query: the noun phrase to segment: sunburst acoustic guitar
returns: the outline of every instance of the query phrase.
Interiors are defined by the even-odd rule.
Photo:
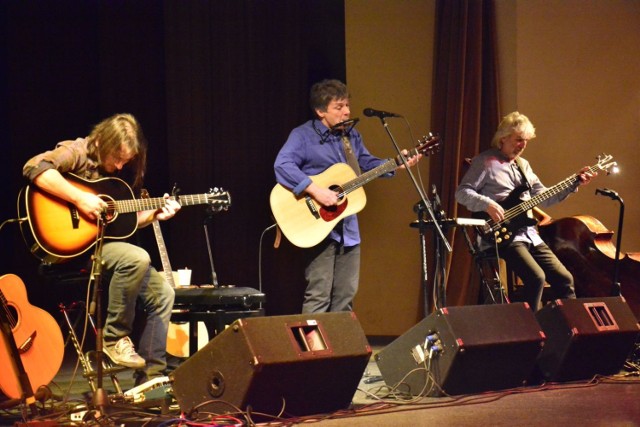
[[[23,224],[22,233],[32,253],[39,258],[52,264],[83,254],[94,245],[99,231],[96,221],[83,215],[74,205],[48,193],[33,185],[28,185],[20,194],[18,201],[18,210],[21,217],[27,216],[28,230]],[[100,196],[107,204],[107,224],[104,238],[109,239],[124,239],[130,237],[137,229],[137,212],[158,209],[164,206],[165,201],[163,197],[136,199],[130,187],[120,179],[111,177],[94,180],[87,180],[72,174],[66,174],[65,178],[73,185],[80,189]],[[213,189],[207,193],[191,195],[180,195],[174,198],[183,206],[207,204],[220,208],[227,208],[231,203],[229,192]]]

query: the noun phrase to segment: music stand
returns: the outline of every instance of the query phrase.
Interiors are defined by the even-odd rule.
[[[414,207],[414,211],[418,214],[418,219],[409,225],[414,228],[418,228],[420,236],[421,252],[422,281],[425,316],[430,313],[428,278],[428,266],[426,252],[426,231],[430,230],[439,231],[435,233],[434,244],[434,249],[435,265],[433,282],[434,304],[434,308],[438,309],[446,306],[446,266],[444,262],[445,253],[444,248],[448,242],[440,238],[439,234],[452,228],[457,227],[477,226],[485,224],[484,220],[464,218],[446,218],[442,205],[434,184],[432,190],[434,202],[432,211],[433,213],[433,219],[425,219],[425,206],[422,202],[418,202]]]
[[[208,223],[213,220],[213,216],[217,211],[211,206],[207,206],[207,215],[205,218],[203,226],[208,252],[209,261],[210,265],[211,273],[212,285],[216,288],[219,286],[217,276],[214,265],[212,250],[208,229]]]

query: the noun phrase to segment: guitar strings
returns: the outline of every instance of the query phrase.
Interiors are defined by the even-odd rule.
[[[505,212],[505,215],[503,220],[499,222],[494,222],[494,226],[490,227],[494,230],[500,228],[502,223],[516,217],[530,209],[524,209],[523,205],[530,205],[533,207],[550,197],[557,194],[561,191],[564,190],[574,184],[579,175],[574,174],[573,175],[545,191],[525,201],[521,204],[510,209]],[[588,170],[591,173],[598,169],[600,165],[600,164],[589,167]]]

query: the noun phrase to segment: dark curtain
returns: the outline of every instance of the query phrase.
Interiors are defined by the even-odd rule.
[[[498,76],[494,4],[494,0],[438,0],[436,7],[436,16],[432,108],[431,128],[440,130],[443,146],[440,154],[430,157],[430,183],[438,189],[444,210],[449,218],[469,217],[470,213],[456,203],[454,196],[458,183],[465,171],[465,158],[469,158],[488,147],[499,120]],[[459,305],[474,304],[478,303],[479,280],[461,229],[450,229],[446,235],[454,250],[448,256],[446,291],[446,305]]]
[[[140,120],[150,146],[145,186],[153,198],[171,190],[175,183],[183,195],[205,193],[212,187],[220,187],[231,194],[231,209],[210,216],[204,206],[185,207],[175,219],[160,223],[174,269],[186,267],[193,268],[193,283],[211,283],[211,259],[220,284],[258,288],[261,267],[268,315],[299,311],[304,285],[296,282],[297,272],[291,269],[296,252],[285,242],[280,250],[273,250],[273,231],[265,234],[261,264],[259,258],[261,232],[272,223],[267,197],[275,182],[272,162],[291,129],[309,118],[308,93],[311,83],[323,78],[345,79],[344,0],[215,1],[203,0],[181,0],[16,2],[0,2],[0,55],[1,132],[4,167],[2,171],[4,198],[1,207],[1,221],[16,217],[16,197],[23,184],[20,168],[30,156],[53,147],[56,142],[87,135],[94,124],[117,112],[130,112]],[[33,303],[49,308],[66,299],[65,289],[47,287],[37,273],[38,261],[28,253],[17,226],[9,224],[0,232],[0,274],[15,273],[24,279]],[[150,252],[154,265],[160,266],[153,232],[150,226],[137,232],[135,240]],[[205,226],[212,251],[209,257]]]
[[[220,285],[259,287],[260,268],[264,281],[262,289],[268,296],[267,314],[299,313],[304,287],[303,272],[296,270],[296,257],[301,255],[285,241],[279,250],[273,250],[274,230],[266,232],[261,246],[260,238],[264,229],[273,224],[268,203],[269,194],[275,183],[273,161],[291,129],[309,118],[308,93],[312,83],[323,78],[345,79],[344,6],[342,1],[288,1],[201,1],[197,2],[169,1],[166,8],[167,133],[170,169],[184,192],[203,192],[210,186],[223,188],[231,193],[232,207],[208,219],[202,210],[192,209],[180,213],[182,220],[168,223],[175,263],[193,268],[197,283],[210,283],[210,264],[204,231],[206,226],[213,252],[214,267]]]

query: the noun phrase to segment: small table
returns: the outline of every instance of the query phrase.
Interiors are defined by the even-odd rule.
[[[211,339],[221,332],[230,324],[237,319],[247,317],[264,316],[265,311],[262,306],[266,299],[265,294],[253,288],[248,287],[220,286],[205,285],[199,286],[188,286],[175,288],[174,311],[171,318],[171,322],[189,322],[189,357],[198,351],[198,322],[203,322]]]

